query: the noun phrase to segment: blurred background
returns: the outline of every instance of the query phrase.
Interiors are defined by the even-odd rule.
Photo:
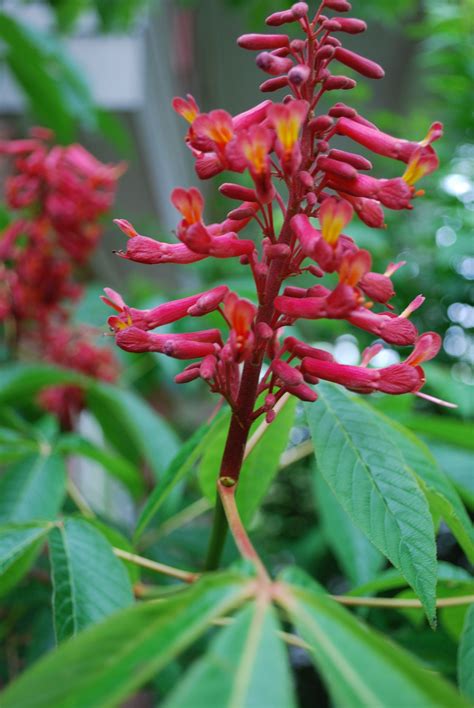
[[[97,299],[104,285],[118,289],[130,305],[141,308],[223,283],[251,298],[253,286],[245,270],[232,259],[185,266],[145,266],[119,259],[112,252],[124,246],[124,235],[112,225],[112,218],[128,218],[140,233],[170,242],[179,217],[168,201],[172,187],[198,185],[190,154],[182,141],[187,127],[171,108],[171,98],[191,92],[204,112],[220,107],[237,114],[262,100],[257,87],[264,77],[255,65],[253,54],[237,48],[235,38],[244,32],[261,31],[265,15],[292,3],[279,0],[7,0],[0,1],[0,141],[25,137],[33,124],[50,127],[61,145],[79,141],[103,162],[128,162],[112,212],[103,219],[104,237],[90,262],[76,271],[85,293],[72,315],[74,321],[94,327],[104,345],[108,308]],[[412,140],[421,140],[434,120],[445,123],[445,137],[436,145],[442,167],[420,184],[427,194],[416,201],[415,211],[386,213],[387,230],[368,229],[355,219],[346,232],[374,255],[374,270],[383,272],[389,261],[408,261],[394,277],[396,310],[401,310],[419,293],[426,295],[425,305],[412,316],[420,330],[436,330],[443,336],[443,350],[427,368],[427,392],[458,404],[458,409],[443,409],[411,396],[370,398],[375,405],[423,437],[471,511],[474,507],[473,439],[471,422],[474,411],[474,238],[474,128],[472,116],[474,0],[353,0],[353,14],[369,22],[365,34],[344,38],[346,46],[382,64],[387,76],[378,82],[360,79],[355,92],[331,97],[331,103],[343,99],[387,132]],[[307,459],[285,466],[251,525],[273,568],[295,559],[337,593],[368,578],[353,573],[346,550],[331,545],[330,527],[338,518],[323,518],[324,489],[315,490],[316,505],[307,493],[313,463]],[[121,366],[120,382],[147,400],[173,430],[162,444],[167,466],[178,446],[212,411],[215,403],[199,381],[179,388],[172,379],[182,367],[175,360],[151,354],[131,355],[116,350]],[[208,502],[199,499],[194,479],[182,486],[161,515],[164,524],[139,551],[163,561],[193,567],[207,541]],[[76,474],[77,484],[99,515],[128,532],[136,519],[136,502],[114,481],[112,486],[94,470],[85,485]],[[336,320],[298,325],[305,339],[332,351],[341,363],[356,364],[371,339]],[[199,184],[206,197],[206,222],[221,220],[232,206],[216,193],[221,179]],[[374,613],[375,624],[398,632],[397,639],[416,651],[417,633],[398,620]],[[466,567],[466,562],[449,530],[441,525],[439,558]],[[127,457],[120,433],[111,434],[100,406],[94,411],[108,442]],[[401,167],[375,155],[374,175],[386,177],[399,176]],[[448,634],[440,636],[448,676],[454,670],[455,646]],[[88,438],[98,440],[97,423],[84,412],[77,429]],[[386,347],[373,362],[377,367],[396,363],[404,353]],[[298,416],[291,434],[291,445],[302,444],[308,432]],[[309,663],[295,652],[303,692]],[[180,674],[177,664],[160,679],[163,690]],[[0,231],[15,217],[0,202]],[[172,520],[195,505],[184,529]],[[31,422],[40,415],[28,402],[21,411]],[[0,185],[8,174],[9,162],[0,160]],[[204,463],[215,465],[222,441]],[[8,348],[1,344],[0,357],[7,364]],[[312,673],[309,678],[310,694],[317,680]],[[44,604],[39,583],[38,606]],[[38,638],[44,628],[38,618]]]

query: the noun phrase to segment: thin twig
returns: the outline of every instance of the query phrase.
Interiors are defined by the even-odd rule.
[[[422,608],[423,604],[417,599],[389,598],[365,597],[360,597],[340,595],[331,595],[332,599],[346,606],[360,606],[390,608]],[[436,601],[436,607],[444,607],[466,605],[474,603],[474,595],[468,595],[445,598],[438,598]]]
[[[116,556],[122,559],[148,569],[183,581],[187,583],[193,583],[199,578],[199,574],[183,570],[145,558],[141,556],[113,547],[113,551]]]
[[[270,424],[265,421],[263,421],[258,427],[246,444],[244,456],[244,460],[247,458],[263,436]],[[276,415],[278,414],[290,398],[291,393],[285,393],[277,403],[273,409]]]
[[[313,442],[309,439],[287,450],[281,455],[279,463],[281,468],[286,467],[308,456],[312,453],[314,449]]]
[[[96,517],[95,513],[87,501],[71,479],[72,478],[68,478],[67,483],[67,492],[79,510],[85,517],[92,518]]]

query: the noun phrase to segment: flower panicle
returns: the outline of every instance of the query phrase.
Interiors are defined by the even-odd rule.
[[[385,73],[377,62],[343,47],[344,36],[366,31],[366,22],[346,15],[352,9],[348,0],[324,0],[314,12],[306,2],[295,2],[290,8],[272,13],[265,21],[271,32],[241,35],[236,42],[243,49],[257,52],[256,65],[267,76],[260,87],[265,95],[283,89],[288,93],[279,102],[266,99],[235,117],[221,108],[203,112],[192,95],[174,99],[173,108],[188,124],[185,142],[193,157],[197,176],[204,181],[225,172],[235,172],[235,181],[222,183],[218,190],[233,203],[226,218],[219,223],[206,223],[204,200],[198,188],[175,188],[170,199],[181,217],[176,229],[177,243],[164,243],[138,233],[126,219],[115,221],[128,238],[126,250],[117,252],[121,257],[146,264],[169,263],[189,264],[208,258],[237,258],[241,266],[250,268],[256,286],[254,303],[223,286],[144,311],[129,308],[116,294],[104,298],[117,312],[108,319],[119,346],[130,351],[155,351],[180,359],[194,360],[175,378],[179,384],[201,379],[214,391],[225,397],[235,412],[239,409],[250,366],[260,369],[266,360],[269,364],[254,393],[266,401],[254,413],[272,421],[276,403],[286,391],[306,401],[317,400],[317,383],[324,378],[361,393],[419,394],[425,380],[421,364],[436,355],[441,343],[436,333],[419,334],[409,316],[425,299],[420,295],[398,315],[390,302],[395,294],[392,277],[402,264],[388,264],[384,273],[373,272],[371,255],[344,232],[354,218],[371,228],[385,228],[385,210],[410,210],[421,193],[415,184],[438,167],[438,159],[432,144],[442,136],[442,124],[433,122],[426,137],[418,142],[388,135],[346,103],[337,100],[325,113],[318,112],[320,97],[355,88],[356,80],[340,72],[346,67],[363,77],[380,81]],[[337,364],[330,355],[284,334],[284,329],[300,319],[315,320],[324,318],[344,320],[389,345],[412,346],[412,352],[402,363],[376,370],[367,365],[383,345],[378,341],[364,353],[360,367]],[[163,324],[212,313],[223,328],[170,334],[149,331]],[[372,162],[359,148],[404,164],[398,178],[372,174]],[[288,279],[306,272],[317,280],[307,288],[287,284]],[[263,236],[260,243],[241,235],[247,225],[257,225]],[[340,135],[353,142],[353,147],[342,151],[331,142]],[[281,212],[284,227],[275,231],[275,209]],[[325,274],[333,274],[331,287],[317,282]],[[246,185],[241,185],[241,174],[248,175]]]

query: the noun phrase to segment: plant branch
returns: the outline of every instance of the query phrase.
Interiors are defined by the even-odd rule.
[[[113,547],[113,551],[116,556],[124,560],[161,574],[176,578],[187,583],[193,583],[199,578],[199,574],[183,570],[145,558],[141,556]]]
[[[392,598],[360,597],[340,595],[331,595],[332,599],[346,606],[359,606],[389,608],[423,608],[422,603],[417,599]],[[474,594],[472,595],[460,596],[445,598],[438,598],[436,601],[436,607],[440,607],[459,606],[463,605],[474,604]]]
[[[251,562],[255,567],[259,578],[269,584],[270,579],[266,570],[255,549],[250,540],[241,520],[235,500],[236,484],[227,487],[221,478],[218,482],[218,491],[227,520],[235,542],[242,556]]]

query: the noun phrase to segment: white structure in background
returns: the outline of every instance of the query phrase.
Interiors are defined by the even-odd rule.
[[[169,194],[176,184],[189,182],[192,175],[190,161],[184,162],[185,150],[182,144],[183,127],[177,121],[169,105],[176,91],[173,81],[170,21],[171,3],[162,2],[157,21],[151,22],[144,16],[130,35],[96,35],[94,15],[86,15],[81,19],[74,36],[64,40],[70,56],[86,78],[95,100],[100,107],[125,116],[130,127],[136,151],[143,163],[146,184],[139,191],[149,193],[152,202],[147,209],[157,214],[162,225],[169,229],[176,225],[175,209],[169,204]],[[24,5],[16,0],[6,0],[1,9],[31,28],[46,31],[52,26],[53,17],[48,7],[40,2]],[[5,116],[19,114],[24,110],[24,97],[5,65],[0,65],[0,114]]]

